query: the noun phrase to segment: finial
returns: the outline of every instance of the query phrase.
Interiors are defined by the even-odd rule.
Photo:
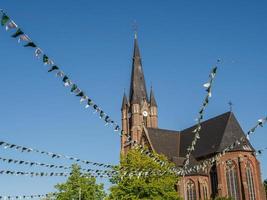
[[[228,103],[230,112],[232,112],[233,104],[230,100]]]
[[[132,26],[134,33],[134,38],[137,39],[137,37],[138,25],[135,19]]]

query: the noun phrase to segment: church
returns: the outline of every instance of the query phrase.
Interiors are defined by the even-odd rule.
[[[160,129],[158,126],[158,105],[152,87],[148,96],[142,65],[141,56],[136,35],[135,34],[130,89],[128,98],[124,93],[121,107],[122,119],[122,130],[131,134],[132,139],[136,141],[140,144],[148,146],[153,151],[159,154],[163,154],[178,167],[182,167],[184,164],[186,152],[193,139],[194,135],[193,131],[197,126],[190,127],[183,130],[172,130]],[[186,200],[201,200],[212,199],[216,197],[231,197],[235,200],[266,200],[265,193],[261,178],[260,164],[255,155],[255,150],[248,140],[247,140],[222,156],[214,165],[201,172],[188,174],[180,178],[176,186],[178,194]],[[217,154],[240,138],[245,135],[240,125],[235,116],[232,112],[226,112],[200,123],[202,128],[200,132],[201,138],[197,143],[190,160],[190,165],[195,165]],[[126,135],[121,138],[121,153],[125,155],[132,146],[126,140]]]

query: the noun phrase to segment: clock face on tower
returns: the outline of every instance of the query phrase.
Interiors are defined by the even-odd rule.
[[[148,112],[147,111],[143,111],[143,113],[142,113],[144,117],[147,117],[148,116]]]

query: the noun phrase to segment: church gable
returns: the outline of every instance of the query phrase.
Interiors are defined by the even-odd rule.
[[[193,155],[195,158],[199,158],[207,156],[214,153],[219,149],[227,124],[228,120],[230,116],[230,112],[228,112],[223,114],[216,117],[210,119],[201,123],[201,128],[200,135],[201,139],[197,142]],[[197,127],[195,126],[189,128],[182,131],[181,132],[181,141],[180,156],[184,156],[186,155],[188,146],[190,145],[193,139],[194,135],[193,130]]]
[[[233,144],[236,140],[240,140],[240,138],[245,136],[245,135],[240,125],[235,117],[233,113],[231,113],[228,120],[227,125],[225,129],[224,134],[217,152],[221,152],[222,151],[227,147]],[[245,142],[239,143],[241,144],[237,146],[232,150],[254,151],[253,147],[247,139],[245,139]]]

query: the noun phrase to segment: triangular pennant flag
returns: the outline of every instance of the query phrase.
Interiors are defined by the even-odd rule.
[[[56,76],[61,77],[65,76],[64,75],[64,72],[62,71],[60,71],[56,73]]]
[[[209,88],[211,85],[209,81],[207,84],[206,82],[203,86],[206,88]]]
[[[9,22],[6,26],[6,30],[9,31],[7,30],[12,29],[17,28],[17,26],[14,21]]]
[[[51,72],[55,70],[59,70],[59,68],[55,65],[51,67],[48,71],[49,72]]]
[[[30,42],[31,40],[27,35],[23,34],[19,36],[18,42],[20,42],[22,40],[23,41]]]
[[[23,46],[26,47],[31,47],[35,48],[36,46],[34,42],[28,42],[28,43]]]
[[[17,30],[11,37],[15,38],[25,33],[19,28]]]
[[[75,96],[82,97],[84,96],[84,93],[82,91],[80,92]]]
[[[85,101],[89,98],[85,95],[81,97],[83,98],[80,99],[80,103],[81,102]]]
[[[3,14],[1,20],[1,25],[3,26],[8,22],[10,18],[4,13]]]
[[[39,56],[43,53],[41,49],[39,48],[38,47],[35,51],[35,56],[37,57],[41,57]]]
[[[76,84],[73,84],[71,88],[71,92],[73,92],[78,88]]]

